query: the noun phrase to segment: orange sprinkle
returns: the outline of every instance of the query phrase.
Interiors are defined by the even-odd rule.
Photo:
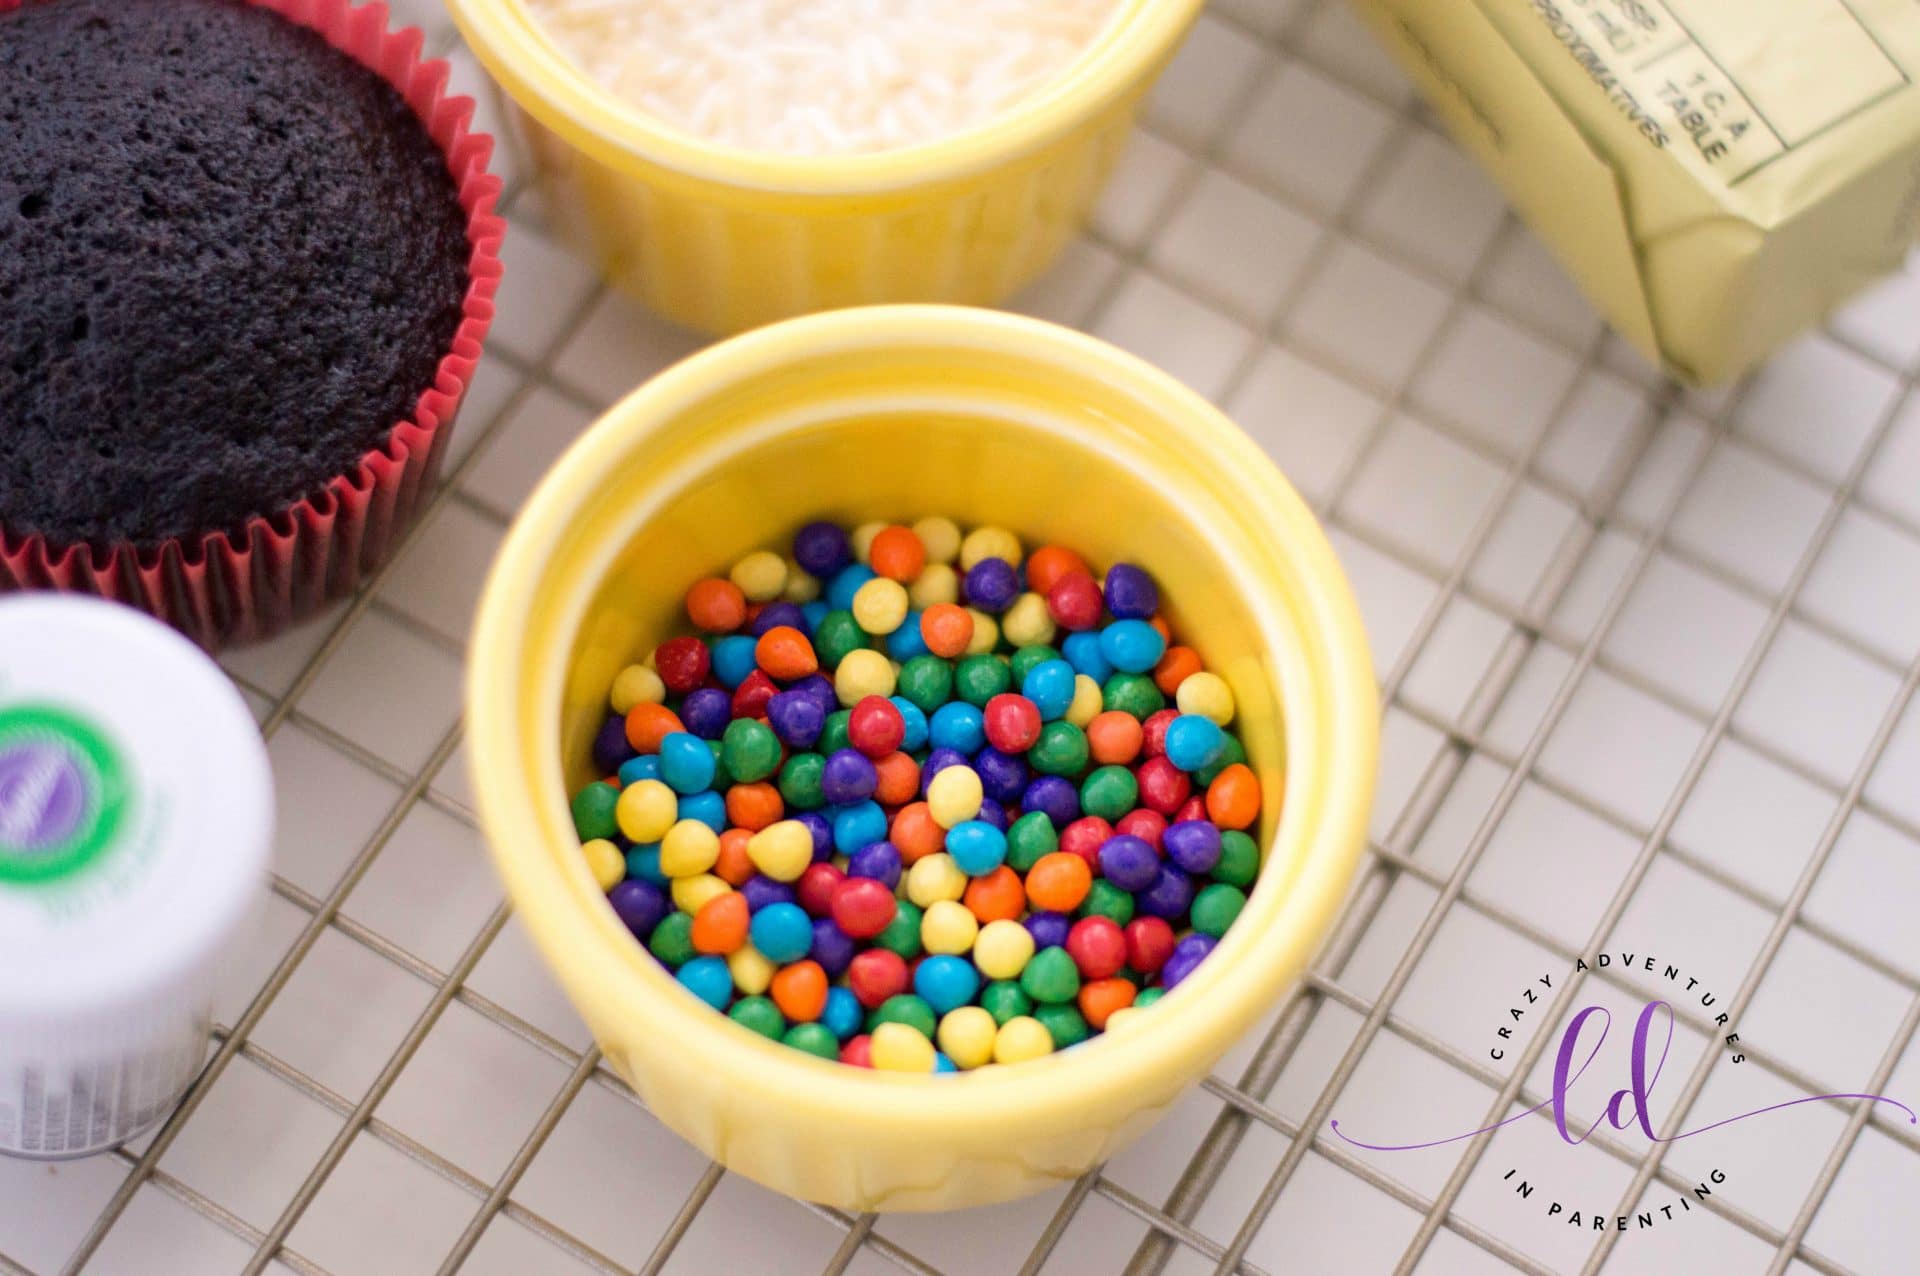
[[[963,903],[982,925],[998,920],[1018,920],[1025,908],[1025,891],[1018,873],[1003,863],[989,873],[972,879],[964,892]]]
[[[640,754],[657,754],[666,735],[685,730],[681,720],[675,712],[662,704],[644,702],[634,706],[626,716],[626,733],[630,745]]]
[[[1083,984],[1078,995],[1078,1002],[1081,1013],[1089,1025],[1098,1030],[1104,1030],[1111,1015],[1133,1004],[1137,991],[1132,981],[1116,976]]]
[[[1096,715],[1085,728],[1091,758],[1099,765],[1125,765],[1131,763],[1139,754],[1144,742],[1144,731],[1140,721],[1124,711],[1110,710]]]
[[[784,803],[777,789],[771,784],[763,781],[749,784],[733,784],[727,791],[725,802],[729,823],[734,827],[756,832],[778,822],[784,813]]]
[[[944,831],[933,820],[926,801],[918,801],[905,806],[895,815],[890,828],[889,839],[900,853],[904,864],[910,866],[918,860],[941,850],[944,844]]]
[[[1072,853],[1056,851],[1041,857],[1028,872],[1025,885],[1028,898],[1035,907],[1049,911],[1070,912],[1084,900],[1092,884],[1091,870],[1086,860]]]
[[[921,617],[921,634],[929,649],[935,655],[948,659],[956,658],[965,652],[973,634],[974,624],[972,616],[964,607],[950,603],[941,603],[927,608]]]
[[[808,1022],[818,1019],[824,1008],[828,993],[828,981],[822,966],[811,960],[802,960],[785,966],[775,973],[770,983],[770,994],[777,1007],[792,1022]]]
[[[743,592],[729,580],[722,578],[707,578],[696,582],[688,591],[685,601],[688,616],[695,626],[708,633],[729,633],[739,628],[746,620],[747,604]]]
[[[1043,596],[1049,593],[1053,586],[1060,578],[1073,573],[1092,574],[1081,556],[1069,548],[1052,543],[1033,550],[1026,563],[1028,587]]]
[[[783,681],[805,677],[819,670],[818,658],[810,642],[802,632],[792,626],[775,626],[760,637],[755,650],[757,664],[772,678]]]
[[[884,806],[897,806],[909,801],[918,793],[920,778],[920,765],[906,752],[897,751],[881,758],[874,763],[878,778],[873,798]]]
[[[713,870],[714,874],[736,888],[744,884],[757,871],[746,850],[753,831],[742,827],[732,827],[720,835],[718,857]]]
[[[903,583],[911,582],[921,574],[926,562],[926,549],[919,536],[907,527],[892,524],[876,534],[869,548],[869,564],[878,575]]]
[[[1168,697],[1175,695],[1180,685],[1188,677],[1203,670],[1199,655],[1192,649],[1185,646],[1168,647],[1151,672],[1156,685]]]
[[[1258,816],[1261,802],[1260,786],[1257,778],[1249,767],[1237,762],[1221,771],[1208,788],[1205,800],[1208,817],[1221,828],[1238,830],[1248,828]]]
[[[737,891],[729,891],[710,900],[695,914],[691,929],[691,942],[697,951],[708,954],[727,955],[741,948],[746,943],[750,922],[750,910],[745,895]]]

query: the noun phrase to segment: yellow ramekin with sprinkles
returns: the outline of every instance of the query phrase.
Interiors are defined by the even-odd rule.
[[[1002,1200],[1070,1180],[1120,1150],[1167,1108],[1291,987],[1334,917],[1363,849],[1376,765],[1378,706],[1367,645],[1349,586],[1316,519],[1268,459],[1213,406],[1160,371],[1095,339],[1037,321],[972,308],[897,306],[837,312],[778,324],[708,349],[647,383],[616,406],[565,455],[528,502],[495,563],[475,627],[468,687],[469,746],[478,807],[497,865],[530,934],[608,1057],[661,1121],[729,1168],[783,1193],[852,1210],[957,1208]],[[1161,584],[1163,614],[1234,691],[1245,750],[1263,791],[1258,837],[1265,859],[1244,911],[1205,963],[1147,1013],[1086,1043],[1034,1061],[962,1075],[877,1074],[794,1051],[714,1012],[633,940],[592,875],[569,811],[569,795],[593,778],[591,752],[614,678],[678,625],[687,582],[818,517],[853,524],[927,511],[1084,549],[1092,560],[1135,562]]]
[[[974,128],[897,149],[846,155],[796,155],[719,145],[671,127],[603,87],[567,57],[523,0],[449,0],[450,11],[481,61],[516,106],[553,222],[599,262],[610,279],[671,319],[706,332],[729,333],[813,311],[880,302],[999,303],[1042,272],[1077,231],[1127,139],[1135,109],[1197,16],[1204,0],[1122,0],[1101,35],[1056,78]]]

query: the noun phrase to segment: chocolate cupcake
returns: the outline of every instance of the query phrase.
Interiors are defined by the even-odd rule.
[[[491,140],[468,132],[471,102],[443,97],[446,65],[418,61],[419,32],[386,33],[382,7],[237,0],[0,0],[0,585],[97,591],[155,612],[207,645],[266,636],[349,591],[385,558],[430,480],[492,311],[500,224],[491,212],[499,184],[484,171]]]

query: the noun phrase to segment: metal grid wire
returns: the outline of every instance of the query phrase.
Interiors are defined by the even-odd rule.
[[[1095,1170],[1068,1190],[1019,1269],[1037,1273],[1090,1197],[1099,1196],[1146,1226],[1128,1271],[1155,1274],[1181,1253],[1225,1271],[1261,1272],[1245,1254],[1309,1150],[1422,1216],[1395,1270],[1411,1271],[1443,1228],[1525,1273],[1553,1271],[1454,1209],[1492,1135],[1472,1139],[1437,1194],[1416,1191],[1322,1135],[1332,1106],[1383,1029],[1494,1091],[1486,1122],[1544,1098],[1523,1085],[1551,1034],[1537,1033],[1511,1070],[1501,1074],[1406,1019],[1395,1004],[1452,909],[1469,909],[1569,963],[1607,940],[1658,855],[1670,856],[1773,915],[1770,928],[1727,1009],[1737,1022],[1793,927],[1810,932],[1901,987],[1908,1005],[1864,1090],[1884,1087],[1920,1023],[1920,980],[1801,911],[1848,818],[1863,809],[1915,839],[1920,827],[1863,792],[1920,680],[1920,661],[1900,669],[1845,631],[1802,609],[1802,587],[1845,510],[1866,509],[1916,537],[1914,520],[1865,499],[1858,484],[1920,371],[1843,344],[1897,376],[1901,390],[1838,485],[1759,439],[1741,443],[1818,485],[1828,498],[1821,521],[1778,595],[1760,590],[1669,537],[1687,495],[1745,398],[1747,384],[1727,395],[1665,504],[1646,522],[1621,507],[1629,481],[1683,405],[1673,386],[1656,392],[1604,481],[1578,492],[1538,465],[1543,447],[1587,372],[1601,366],[1612,339],[1601,331],[1576,349],[1490,298],[1484,285],[1499,250],[1519,230],[1508,217],[1461,285],[1368,237],[1356,215],[1403,150],[1433,127],[1418,107],[1383,99],[1393,131],[1334,214],[1320,216],[1311,262],[1297,277],[1217,396],[1224,402],[1246,383],[1342,240],[1361,242],[1448,292],[1447,312],[1404,375],[1386,386],[1364,441],[1317,505],[1322,518],[1438,582],[1395,662],[1380,671],[1383,705],[1445,737],[1401,815],[1371,851],[1329,942],[1239,1074],[1202,1083],[1223,1106],[1165,1200],[1148,1200]],[[304,914],[303,928],[236,1022],[216,1030],[214,1055],[183,1103],[141,1152],[118,1151],[128,1171],[63,1267],[84,1270],[144,1184],[170,1194],[253,1248],[248,1274],[276,1263],[309,1276],[326,1270],[286,1241],[355,1140],[366,1133],[470,1196],[472,1217],[439,1268],[455,1272],[502,1214],[599,1272],[628,1270],[513,1195],[575,1098],[589,1085],[638,1105],[591,1048],[580,1053],[466,984],[509,918],[502,904],[445,970],[341,910],[416,804],[472,827],[473,813],[433,784],[462,739],[456,724],[419,768],[407,773],[305,712],[300,701],[363,617],[373,612],[457,659],[463,644],[377,596],[391,568],[357,594],[283,694],[249,688],[268,708],[261,729],[270,737],[292,722],[396,787],[398,795],[337,882],[323,897],[278,876],[272,890]],[[1425,562],[1339,520],[1345,499],[1452,325],[1472,305],[1503,315],[1578,363],[1549,421],[1518,456],[1499,454],[1463,431],[1446,433],[1503,469],[1497,494],[1452,562]],[[566,1077],[503,1170],[489,1182],[374,1115],[448,1006],[456,1001],[566,1066]],[[339,1117],[342,1124],[276,1219],[262,1230],[159,1166],[218,1080],[240,1055]],[[430,988],[431,997],[362,1096],[343,1095],[251,1039],[253,1032],[324,933],[332,929]],[[1539,786],[1635,839],[1639,848],[1589,937],[1558,936],[1475,889],[1468,880],[1524,784]],[[1783,904],[1666,839],[1721,740],[1732,739],[1832,796],[1834,812]],[[1853,775],[1839,788],[1733,718],[1789,617],[1900,680]],[[1720,703],[1709,715],[1601,652],[1635,587],[1663,554],[1766,606],[1766,619]],[[1556,781],[1535,766],[1588,671],[1601,670],[1703,727],[1697,747],[1651,826]],[[1795,1261],[1824,1274],[1847,1270],[1806,1243],[1808,1228],[1866,1125],[1920,1156],[1920,1137],[1863,1102],[1830,1100],[1846,1123],[1792,1219],[1758,1219],[1718,1194],[1699,1204],[1774,1248],[1771,1273]],[[1564,499],[1579,515],[1531,597],[1520,607],[1469,580],[1469,570],[1526,484]],[[1450,606],[1469,602],[1510,626],[1504,645],[1456,721],[1402,695]],[[431,509],[453,502],[500,527],[509,514],[460,489],[493,436],[538,387],[593,413],[604,406],[553,375],[553,361],[602,297],[594,290],[535,360],[490,353],[518,382],[494,419],[462,422],[481,437],[446,476]],[[1361,1024],[1302,1120],[1281,1115],[1266,1098],[1329,1003],[1360,1017]],[[1440,871],[1412,852],[1473,757],[1494,761],[1507,775],[1452,869]],[[1406,878],[1436,893],[1376,997],[1349,988],[1348,966],[1396,883]],[[1232,1236],[1207,1236],[1193,1222],[1245,1135],[1261,1125],[1288,1142]],[[1488,738],[1492,719],[1536,649],[1571,658],[1543,714],[1517,753]],[[1563,631],[1551,617],[1605,532],[1624,533],[1634,549],[1594,626]],[[808,1205],[842,1235],[824,1271],[841,1272],[865,1250],[913,1273],[939,1269],[875,1230],[876,1219]],[[1663,1163],[1664,1143],[1642,1152],[1602,1133],[1590,1141],[1633,1171],[1618,1212],[1628,1213],[1653,1181],[1685,1191],[1692,1181]],[[1305,3],[1268,35],[1244,24],[1245,3],[1212,18],[1280,58],[1299,59],[1320,4]],[[660,1271],[714,1194],[725,1172],[708,1164],[638,1270]],[[1147,259],[1148,249],[1105,243],[1120,265],[1076,321],[1097,328],[1128,280],[1142,273],[1193,294]],[[1204,146],[1182,146],[1180,189],[1217,169],[1286,200],[1258,175],[1235,170],[1219,138]],[[1748,1047],[1756,1066],[1807,1093],[1825,1089],[1791,1064]],[[1667,1120],[1682,1123],[1717,1056],[1707,1050]],[[1250,76],[1221,118],[1250,111],[1262,81]],[[1546,1016],[1555,1022],[1585,982],[1579,973],[1563,984]],[[1580,1271],[1598,1271],[1619,1233],[1600,1236]],[[1148,246],[1183,207],[1177,193],[1158,212]],[[1698,1011],[1679,1010],[1679,1020],[1712,1039],[1716,1030]],[[0,1253],[0,1272],[29,1271]],[[1627,988],[1614,971],[1590,977]]]

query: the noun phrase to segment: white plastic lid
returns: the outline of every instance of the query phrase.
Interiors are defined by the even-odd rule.
[[[262,893],[272,833],[272,788],[266,753],[256,726],[237,690],[205,654],[171,629],[126,607],[84,597],[32,593],[0,598],[0,1029],[48,1026],[132,1006],[152,1010],[177,997],[204,997],[206,982]]]

